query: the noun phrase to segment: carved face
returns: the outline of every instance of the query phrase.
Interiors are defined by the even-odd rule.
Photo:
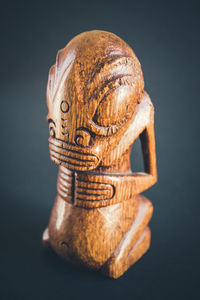
[[[144,87],[142,73],[139,62],[133,52],[127,44],[119,38],[113,34],[101,31],[92,31],[88,36],[87,32],[76,37],[62,50],[58,52],[56,63],[50,70],[47,88],[47,103],[49,112],[47,118],[49,125],[50,138],[49,139],[51,159],[56,163],[64,166],[72,170],[86,171],[94,169],[101,165],[105,157],[116,147],[134,116],[136,108],[142,97]]]

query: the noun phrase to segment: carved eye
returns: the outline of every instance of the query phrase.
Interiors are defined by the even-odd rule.
[[[101,100],[94,115],[93,120],[96,124],[103,127],[117,125],[121,124],[124,120],[130,117],[131,112],[133,112],[135,108],[136,104],[130,87],[128,86],[122,86],[124,87],[120,89],[120,88],[111,93],[105,97]]]
[[[67,101],[62,101],[60,106],[61,110],[63,113],[67,113],[69,110],[69,105]]]

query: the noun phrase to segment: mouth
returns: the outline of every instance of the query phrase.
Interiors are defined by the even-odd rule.
[[[64,142],[51,137],[50,136],[49,140],[50,157],[52,161],[59,165],[61,165],[73,171],[86,171],[95,169],[98,166],[99,162],[99,158],[95,155],[91,153],[87,150],[86,149],[71,145]]]

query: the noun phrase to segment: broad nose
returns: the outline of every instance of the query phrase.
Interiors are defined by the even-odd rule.
[[[90,146],[89,145],[91,140],[91,136],[89,132],[87,130],[83,129],[77,129],[76,131],[76,135],[74,140],[77,146],[84,147]]]

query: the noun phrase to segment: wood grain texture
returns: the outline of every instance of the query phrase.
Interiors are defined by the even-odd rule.
[[[80,264],[95,270],[99,270],[106,275],[113,278],[118,278],[148,250],[150,243],[150,231],[148,223],[152,215],[153,209],[151,202],[139,194],[154,184],[157,178],[154,127],[154,108],[148,95],[144,90],[144,81],[140,64],[132,49],[122,40],[114,34],[103,31],[89,31],[81,34],[72,39],[66,47],[58,52],[55,65],[51,66],[47,87],[47,98],[49,130],[50,134],[49,143],[51,161],[59,165],[59,169],[57,185],[57,195],[48,226],[44,232],[43,237],[43,245],[52,247],[58,255],[75,264]],[[130,166],[130,153],[132,145],[139,136],[141,140],[145,173],[132,173]]]

